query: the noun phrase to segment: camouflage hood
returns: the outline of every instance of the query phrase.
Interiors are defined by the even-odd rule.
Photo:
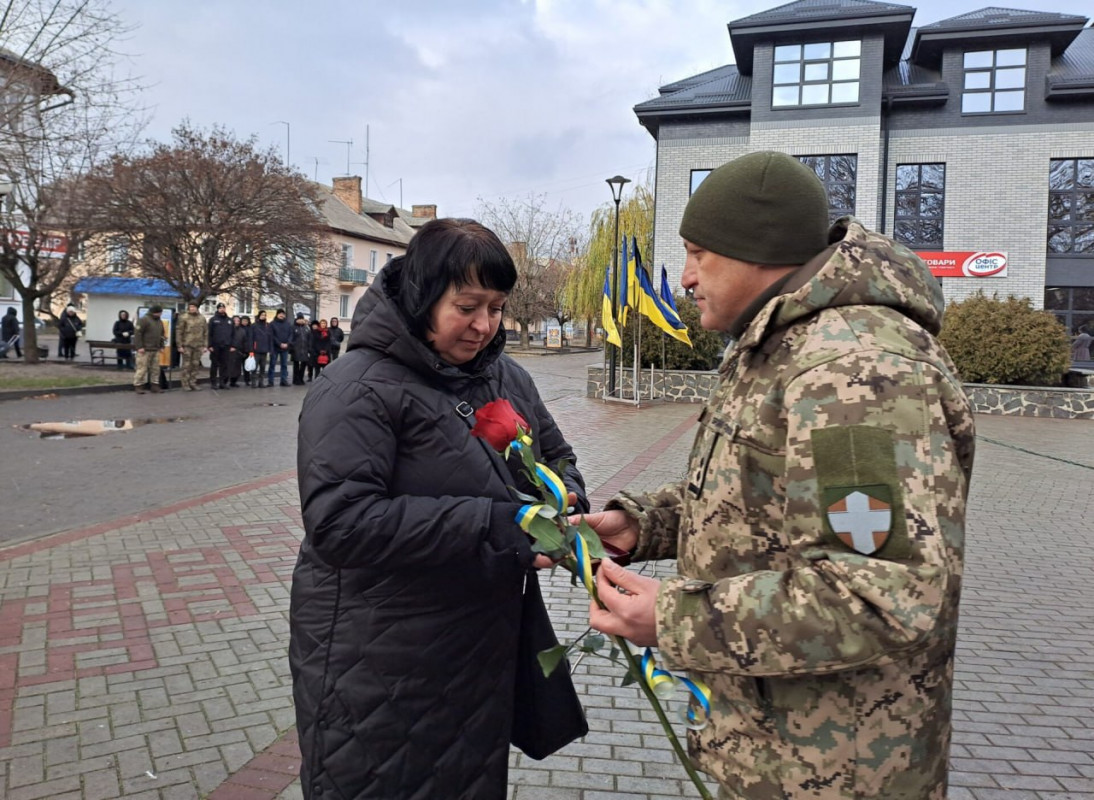
[[[896,309],[933,335],[940,331],[944,304],[941,287],[922,260],[911,251],[885,236],[868,231],[854,217],[843,217],[834,224],[829,235],[830,246],[792,275],[780,295],[766,305],[743,335],[739,347],[745,350],[762,342],[771,330],[783,328],[825,309],[843,306],[886,306]]]

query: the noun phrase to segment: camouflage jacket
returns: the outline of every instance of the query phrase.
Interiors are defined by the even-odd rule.
[[[963,559],[965,505],[973,458],[974,419],[950,359],[935,339],[941,323],[942,292],[922,262],[903,247],[845,217],[832,231],[833,246],[796,272],[778,295],[765,304],[724,357],[720,383],[703,409],[686,479],[645,496],[622,493],[609,503],[639,519],[641,532],[636,559],[678,558],[678,576],[662,581],[656,608],[660,657],[669,668],[689,671],[709,685],[713,692],[711,724],[688,737],[692,756],[731,796],[759,800],[874,798],[917,800],[945,798],[954,647]]]
[[[206,318],[200,312],[191,315],[188,310],[176,316],[176,347],[204,349],[207,343],[207,330],[208,324]]]

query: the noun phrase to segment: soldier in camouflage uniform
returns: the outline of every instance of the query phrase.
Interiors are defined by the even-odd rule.
[[[179,316],[176,325],[176,342],[181,359],[181,386],[191,391],[199,391],[197,377],[201,367],[201,358],[206,349],[208,323],[202,314],[196,301],[188,302],[186,313]]]
[[[635,560],[678,558],[678,576],[657,582],[607,562],[599,572],[600,596],[609,610],[592,609],[593,626],[659,648],[662,665],[701,678],[713,692],[710,724],[688,734],[691,756],[722,785],[722,797],[755,800],[944,799],[946,794],[953,664],[964,547],[965,506],[973,458],[973,417],[952,363],[935,338],[942,322],[942,291],[919,257],[847,216],[828,230],[826,194],[812,172],[784,153],[753,153],[715,170],[693,194],[680,227],[688,254],[682,284],[695,292],[704,328],[726,330],[735,338],[720,367],[721,381],[701,413],[686,479],[649,494],[622,493],[589,520],[609,544],[634,551]]]

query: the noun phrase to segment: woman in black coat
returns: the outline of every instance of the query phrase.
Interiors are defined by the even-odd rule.
[[[114,324],[112,332],[113,337],[112,341],[117,343],[132,344],[133,336],[135,329],[134,323],[130,320],[127,310],[119,310],[118,318]],[[117,369],[134,369],[132,349],[117,348]]]
[[[406,255],[391,260],[357,306],[346,353],[317,377],[300,411],[298,474],[305,533],[293,579],[290,616],[290,649],[304,797],[398,800],[493,800],[506,797],[509,743],[514,714],[514,679],[522,606],[527,602],[542,612],[530,542],[513,519],[519,507],[506,485],[533,490],[469,431],[475,409],[505,397],[529,423],[538,460],[553,466],[563,457],[571,464],[561,476],[582,510],[588,507],[572,452],[524,369],[504,354],[503,308],[517,275],[510,256],[494,234],[473,221],[444,219],[427,222],[409,243]]]
[[[305,371],[310,363],[311,353],[311,330],[303,313],[297,313],[292,329],[290,344],[290,350],[292,362],[292,385],[304,385]]]

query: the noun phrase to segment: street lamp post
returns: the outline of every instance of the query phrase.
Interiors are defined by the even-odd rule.
[[[631,181],[620,174],[606,180],[611,190],[615,208],[614,236],[612,254],[611,310],[615,320],[619,321],[619,230],[620,204],[624,185]],[[618,348],[609,348],[609,371],[607,387],[607,397],[614,397],[617,388],[616,373],[618,358]]]

